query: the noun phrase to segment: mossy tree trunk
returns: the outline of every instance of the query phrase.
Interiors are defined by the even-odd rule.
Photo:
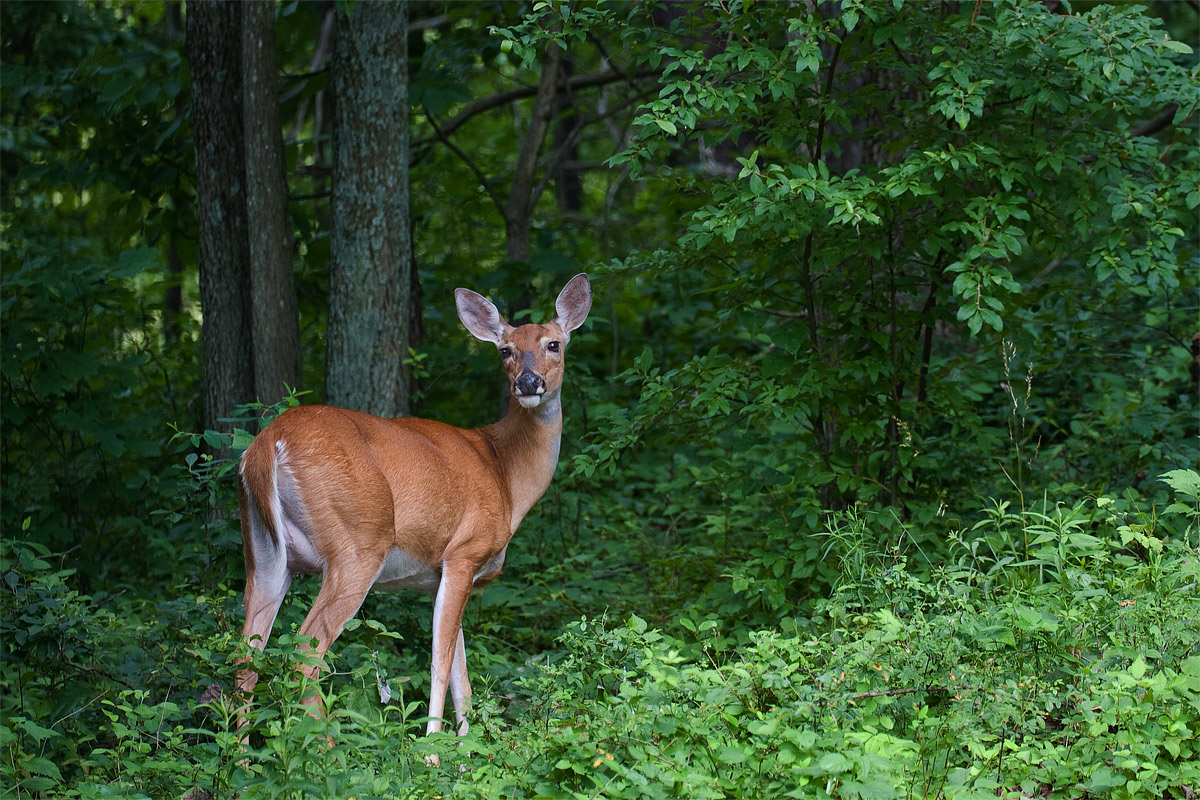
[[[288,387],[297,388],[301,385],[301,361],[296,291],[292,265],[292,228],[288,210],[288,194],[281,127],[279,123],[275,47],[275,3],[271,0],[251,0],[241,4],[246,182],[245,199],[249,241],[254,383],[258,401],[273,403],[285,396]]]
[[[202,332],[205,392],[204,426],[214,429],[225,427],[219,420],[230,415],[236,405],[254,398],[249,251],[246,222],[241,70],[241,9],[237,4],[204,0],[191,0],[186,17],[186,43],[192,79],[192,119],[196,143],[199,237],[199,278],[203,324]]]
[[[403,362],[410,346],[410,317],[413,307],[413,258],[409,221],[407,47],[407,3],[357,3],[348,14],[339,13],[333,62],[334,111],[333,180],[329,315],[327,336],[326,395],[330,404],[386,416],[406,415],[410,410],[410,385]]]

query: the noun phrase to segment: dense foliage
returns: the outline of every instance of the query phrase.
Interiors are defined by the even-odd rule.
[[[316,720],[302,711],[294,641],[285,635],[256,663],[276,677],[257,694],[251,749],[240,752],[232,731],[234,703],[210,689],[200,698],[176,691],[182,685],[233,678],[226,653],[237,648],[219,609],[234,605],[233,589],[157,603],[136,625],[104,608],[112,599],[82,596],[70,588],[71,573],[48,562],[45,548],[27,542],[4,546],[5,641],[18,643],[38,668],[19,677],[26,696],[1,729],[6,774],[21,795],[157,797],[193,788],[190,796],[321,797],[766,797],[1036,796],[1181,797],[1200,780],[1200,662],[1196,642],[1200,474],[1180,470],[1169,477],[1183,500],[1159,519],[1131,502],[1108,497],[1020,513],[997,507],[952,542],[945,562],[918,577],[904,557],[875,545],[880,532],[870,517],[838,514],[829,523],[838,584],[831,595],[771,629],[748,630],[727,615],[691,606],[667,634],[633,612],[611,610],[567,624],[550,650],[524,656],[501,642],[527,638],[486,607],[473,622],[473,641],[490,643],[492,682],[466,739],[420,737],[421,680],[398,674],[416,659],[389,654],[397,634],[373,618],[356,627],[334,664],[342,678],[323,687],[331,715]],[[49,700],[55,688],[90,683],[93,696]],[[439,752],[447,769],[424,768],[422,756]],[[80,675],[81,662],[105,664],[110,673]],[[184,664],[203,665],[208,676],[191,676]],[[382,684],[391,685],[391,703],[378,702]]]
[[[556,480],[510,547],[505,576],[471,601],[465,624],[477,701],[468,738],[422,737],[431,613],[424,598],[372,596],[335,648],[324,719],[302,713],[294,632],[316,586],[294,589],[265,652],[246,751],[232,729],[242,570],[232,463],[264,413],[248,406],[235,434],[197,431],[203,418],[188,71],[177,4],[7,3],[0,5],[0,202],[2,467],[0,785],[16,797],[1017,797],[1186,797],[1200,790],[1200,404],[1192,347],[1200,305],[1196,15],[1187,4],[842,2],[838,3],[411,3],[412,225],[423,300],[424,343],[412,353],[419,413],[465,426],[496,418],[496,358],[457,326],[449,299],[455,285],[501,294],[517,318],[539,317],[565,276],[587,269],[597,292],[590,322],[571,342],[563,458]],[[329,250],[328,139],[316,109],[328,86],[321,31],[354,4],[278,6],[278,48],[307,401],[321,399]],[[504,186],[513,181],[523,123],[546,48],[559,48],[571,66],[534,211],[530,261],[505,261]]]

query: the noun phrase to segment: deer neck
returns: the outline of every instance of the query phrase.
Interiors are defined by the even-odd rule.
[[[515,532],[523,517],[544,494],[550,483],[556,468],[561,444],[562,422],[560,390],[546,396],[537,408],[527,409],[512,401],[508,411],[500,421],[482,429],[497,457],[513,503],[511,532]]]

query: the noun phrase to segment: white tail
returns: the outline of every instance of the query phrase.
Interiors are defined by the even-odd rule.
[[[459,318],[475,337],[496,344],[503,361],[512,402],[504,418],[491,426],[467,430],[434,421],[412,418],[389,419],[319,405],[289,409],[255,438],[240,463],[240,505],[246,574],[244,635],[261,650],[295,573],[322,574],[321,588],[299,632],[317,639],[317,654],[325,652],[359,608],[370,589],[417,589],[434,595],[429,732],[441,730],[446,693],[449,686],[460,734],[466,732],[470,695],[461,622],[471,589],[484,586],[500,573],[508,543],[522,519],[547,489],[557,465],[562,428],[561,399],[565,349],[571,332],[584,323],[592,301],[587,275],[576,275],[556,298],[556,317],[548,323],[511,327],[488,300],[466,289],[455,290]],[[249,695],[257,682],[257,674],[246,668],[239,677],[238,687]]]

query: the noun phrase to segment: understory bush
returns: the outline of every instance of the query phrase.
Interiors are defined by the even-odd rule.
[[[4,706],[0,729],[0,779],[16,797],[392,797],[699,798],[750,797],[1186,797],[1200,787],[1200,550],[1200,474],[1180,469],[1166,475],[1176,501],[1159,511],[1106,495],[1019,511],[997,503],[957,533],[949,557],[932,566],[893,547],[877,548],[873,517],[848,511],[826,524],[835,591],[758,630],[747,630],[734,616],[696,602],[678,609],[674,624],[660,629],[633,612],[559,619],[562,632],[551,648],[516,663],[486,635],[469,646],[476,692],[469,735],[422,736],[427,689],[426,633],[405,636],[372,619],[355,620],[329,658],[331,671],[318,686],[328,713],[314,717],[300,701],[315,690],[297,672],[309,645],[280,627],[263,655],[247,650],[227,617],[238,601],[231,587],[154,610],[72,590],[71,577],[40,544],[4,544]],[[249,655],[263,676],[240,733],[235,725],[242,701],[230,692],[238,657]]]

